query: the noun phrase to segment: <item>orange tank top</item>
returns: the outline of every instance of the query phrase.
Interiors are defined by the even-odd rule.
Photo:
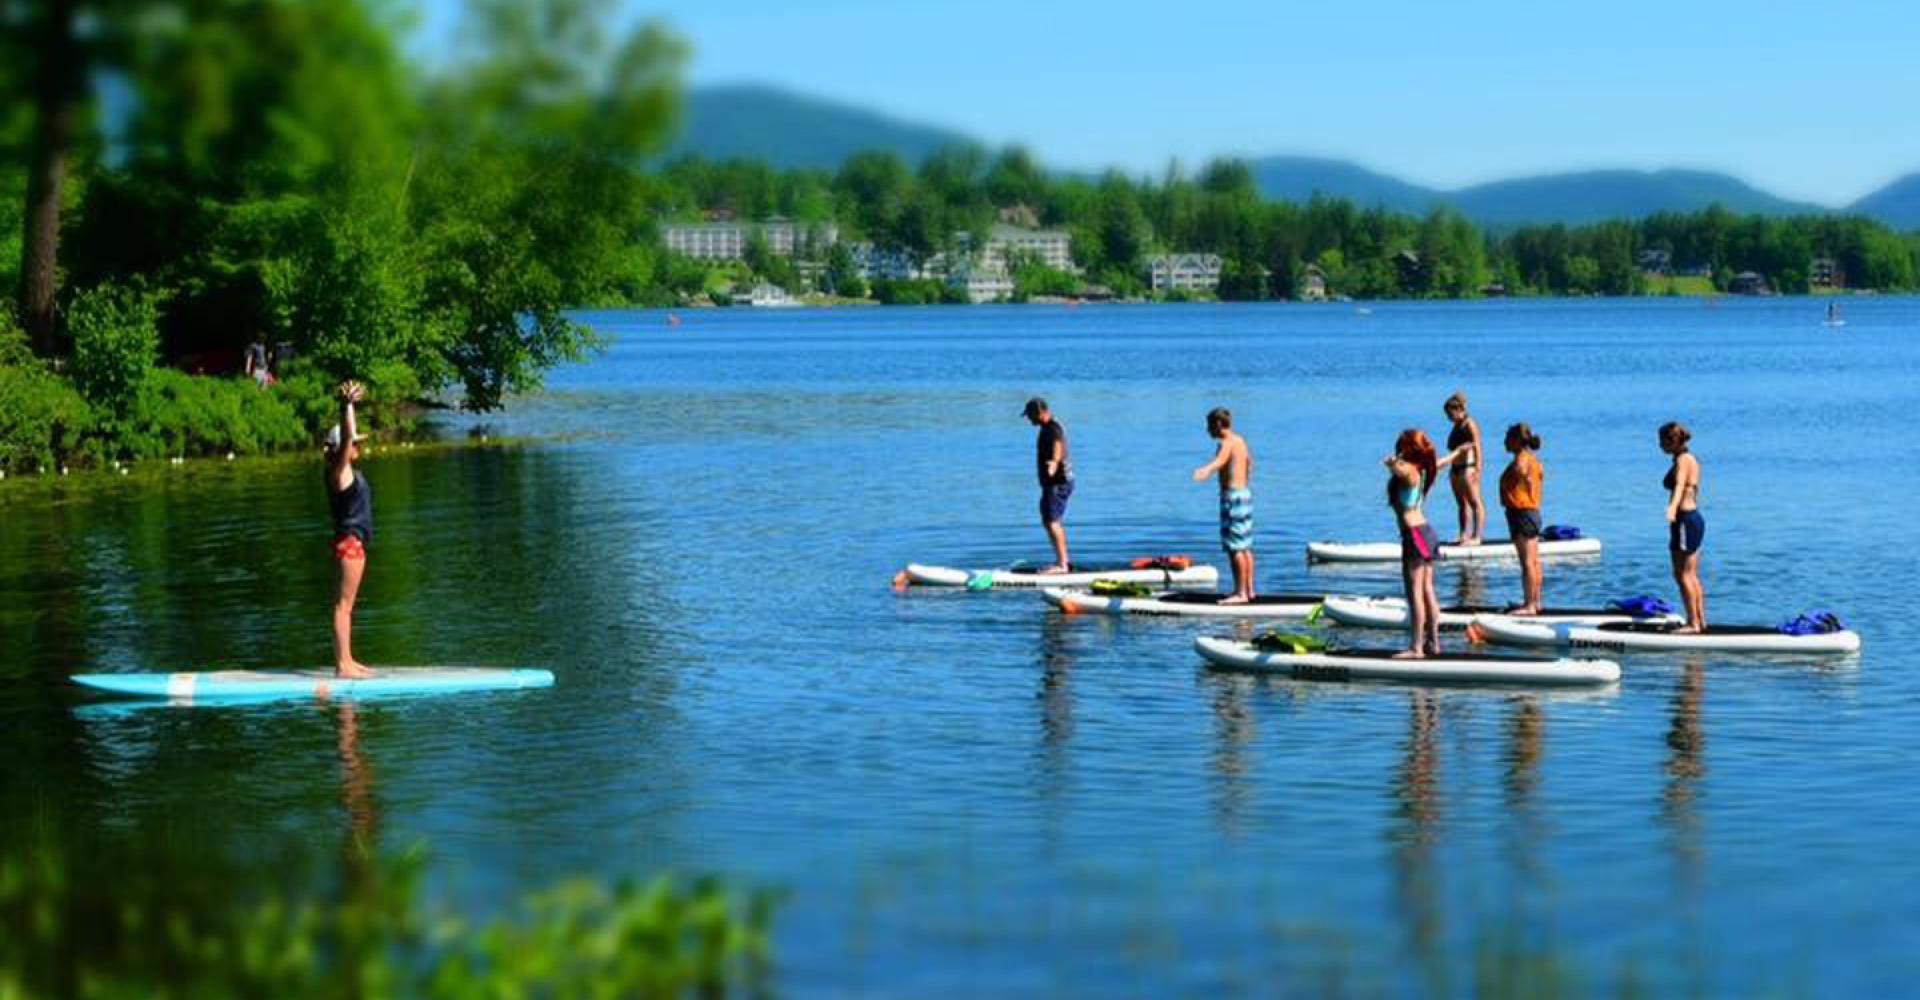
[[[1541,506],[1543,468],[1537,457],[1530,452],[1521,452],[1502,474],[1500,482],[1500,498],[1503,506],[1510,509],[1535,510]]]

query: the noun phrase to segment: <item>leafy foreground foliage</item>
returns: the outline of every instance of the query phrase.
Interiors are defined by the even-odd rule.
[[[59,373],[27,351],[24,338],[0,309],[0,471],[9,475],[130,460],[234,454],[249,455],[310,446],[337,414],[331,383],[308,366],[296,366],[277,384],[263,390],[247,377],[197,376],[153,365],[153,312],[135,297],[110,289],[102,294],[107,302],[78,309],[76,353],[71,376]],[[388,384],[408,378],[403,371],[389,374]]]
[[[146,850],[82,859],[45,843],[21,855],[0,858],[0,1000],[47,996],[95,998],[362,997],[456,998],[721,996],[765,992],[770,969],[768,934],[774,900],[766,893],[740,895],[713,881],[602,884],[572,880],[530,897],[514,914],[480,924],[437,910],[422,901],[420,859],[349,860],[347,881],[334,898],[299,898],[283,890],[245,891],[233,873],[167,863]]]

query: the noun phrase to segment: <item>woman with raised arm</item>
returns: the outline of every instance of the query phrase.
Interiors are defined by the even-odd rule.
[[[1434,584],[1433,562],[1439,549],[1436,537],[1420,506],[1437,472],[1437,456],[1431,440],[1421,431],[1409,428],[1398,436],[1393,453],[1383,460],[1391,472],[1386,485],[1387,501],[1394,512],[1401,542],[1403,579],[1409,611],[1409,648],[1395,656],[1399,658],[1419,658],[1440,653],[1439,630],[1440,609]]]
[[[1521,604],[1509,611],[1514,614],[1539,614],[1541,610],[1542,574],[1539,556],[1539,542],[1542,531],[1541,501],[1544,470],[1535,452],[1541,445],[1541,440],[1525,422],[1512,424],[1505,432],[1504,447],[1514,456],[1500,477],[1499,488],[1510,536],[1520,562],[1523,593]]]
[[[1475,545],[1482,543],[1484,535],[1485,507],[1481,492],[1482,443],[1478,423],[1468,414],[1465,393],[1455,392],[1444,404],[1444,412],[1453,425],[1447,440],[1448,453],[1438,459],[1437,465],[1449,468],[1449,481],[1456,505],[1460,530],[1452,544]]]
[[[344,678],[371,677],[373,672],[353,658],[351,647],[352,613],[366,562],[366,547],[372,535],[371,492],[366,479],[353,464],[360,455],[359,442],[365,438],[357,432],[355,406],[364,396],[364,388],[356,381],[344,382],[337,391],[341,402],[341,421],[329,430],[326,440],[326,467],[324,477],[333,525],[334,556],[339,566],[339,589],[333,612],[333,629],[337,675]]]
[[[1669,528],[1669,548],[1674,578],[1680,590],[1687,621],[1676,632],[1690,634],[1702,633],[1707,628],[1703,588],[1699,575],[1700,552],[1704,539],[1705,521],[1698,508],[1701,467],[1699,461],[1689,450],[1690,432],[1680,422],[1670,421],[1659,428],[1658,436],[1661,449],[1672,457],[1672,464],[1662,483],[1669,495],[1665,513]]]

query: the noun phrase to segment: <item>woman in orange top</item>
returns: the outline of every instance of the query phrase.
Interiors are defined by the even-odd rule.
[[[1511,538],[1521,563],[1524,601],[1510,612],[1517,614],[1538,614],[1541,609],[1542,573],[1539,558],[1539,540],[1542,530],[1541,506],[1543,468],[1535,452],[1541,445],[1540,439],[1525,422],[1512,424],[1506,431],[1504,446],[1514,457],[1500,476],[1500,499],[1504,508]]]

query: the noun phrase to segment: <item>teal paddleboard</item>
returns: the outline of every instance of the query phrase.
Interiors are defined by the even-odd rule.
[[[176,701],[245,700],[298,697],[330,697],[357,698],[396,695],[417,695],[550,687],[555,679],[548,670],[463,667],[416,667],[412,668],[376,668],[374,676],[360,679],[338,678],[331,669],[154,673],[74,674],[73,682],[90,688],[134,697],[171,699]]]

